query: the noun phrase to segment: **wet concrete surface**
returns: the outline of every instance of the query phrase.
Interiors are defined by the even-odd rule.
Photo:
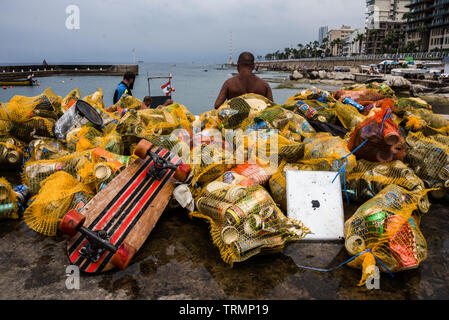
[[[66,254],[66,238],[61,236],[53,237],[42,236],[29,229],[22,220],[0,220],[0,299],[170,299],[278,299],[282,300],[315,299],[449,299],[449,293],[449,203],[434,201],[430,212],[422,218],[421,230],[426,238],[428,246],[428,258],[416,269],[398,273],[392,278],[387,274],[381,273],[380,290],[369,290],[365,287],[356,287],[362,271],[344,266],[333,272],[318,272],[298,268],[297,264],[323,268],[333,267],[350,258],[342,243],[313,243],[304,241],[288,244],[281,253],[254,257],[244,262],[235,264],[232,268],[221,260],[218,250],[212,243],[207,222],[196,219],[190,219],[184,210],[168,210],[164,213],[146,242],[126,270],[109,272],[99,275],[81,275],[79,290],[68,290],[65,283],[68,260]],[[357,210],[357,205],[350,205],[345,210],[346,220]]]

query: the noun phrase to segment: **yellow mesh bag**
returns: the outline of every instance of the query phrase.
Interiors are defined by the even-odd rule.
[[[354,107],[348,104],[344,104],[338,101],[335,104],[335,110],[338,118],[344,127],[349,130],[352,130],[359,126],[367,117],[366,117],[359,113],[357,109]]]
[[[176,103],[172,104],[161,108],[163,110],[170,113],[176,119],[182,124],[188,125],[194,121],[195,121],[196,117],[183,105]]]
[[[211,110],[201,114],[198,119],[198,124],[195,124],[194,126],[201,129],[202,130],[214,129],[222,127],[221,121],[219,120],[218,115],[218,110]]]
[[[436,135],[432,135],[428,138],[430,138],[435,141],[445,145],[449,145],[449,136],[440,134],[434,134]]]
[[[97,87],[97,91],[96,91],[92,94],[83,98],[82,100],[83,100],[91,105],[100,115],[102,119],[105,124],[112,122],[116,122],[120,120],[120,117],[112,112],[107,112],[103,100],[103,93],[101,89]]]
[[[73,153],[60,158],[51,160],[31,161],[27,162],[24,166],[24,170],[22,174],[22,183],[30,188],[30,194],[34,195],[38,193],[41,186],[41,182],[57,171],[64,171],[76,177],[78,170],[82,169],[86,165],[91,162],[90,157],[90,152],[88,151],[78,153]]]
[[[60,171],[53,174],[42,182],[42,187],[38,195],[34,196],[30,206],[24,211],[24,220],[28,227],[37,232],[49,236],[56,236],[59,224],[65,214],[71,209],[80,210],[87,204],[94,195],[91,189],[78,181],[68,173]]]
[[[190,163],[191,159],[190,141],[184,141],[178,137],[171,135],[162,135],[160,136],[149,137],[145,138],[153,144],[153,145],[162,147],[168,150],[172,153],[177,155],[182,158],[184,163]]]
[[[322,90],[315,88],[306,88],[288,99],[286,103],[286,105],[293,105],[295,106],[297,101],[302,100],[314,100],[318,101],[318,99],[323,102],[328,103],[335,103],[336,101],[328,91]]]
[[[437,198],[443,198],[449,185],[449,145],[441,143],[431,137],[426,137],[420,132],[415,133],[410,132],[406,139],[406,147],[407,151],[406,156],[406,161],[415,172],[418,177],[422,179],[426,187],[439,189],[436,191],[432,191],[431,195]]]
[[[3,166],[17,166],[22,163],[23,157],[24,144],[16,138],[9,136],[0,136],[0,163]]]
[[[409,130],[418,131],[422,131],[426,135],[430,135],[438,133],[449,135],[449,122],[441,116],[433,113],[432,111],[421,108],[417,108],[412,110],[405,112],[403,118],[405,122],[405,128]]]
[[[10,183],[4,178],[0,176],[0,220],[5,219],[19,219],[19,209],[17,203],[17,197]]]
[[[357,161],[357,166],[351,172],[346,175],[346,189],[347,193],[351,199],[357,201],[370,199],[376,195],[387,186],[392,184],[397,185],[409,191],[416,191],[423,190],[425,186],[422,180],[405,164],[398,160],[387,163],[374,163],[362,159]],[[418,208],[421,213],[427,213],[431,207],[426,194],[418,203]]]
[[[143,110],[139,110],[138,112],[146,127],[144,135],[147,136],[154,136],[167,135],[171,133],[175,129],[181,127],[180,123],[174,114],[168,112],[162,109],[145,109]],[[189,127],[190,123],[188,122],[183,124]]]
[[[47,118],[38,117],[34,117],[29,120],[24,122],[11,122],[11,127],[8,133],[26,142],[30,142],[32,140],[37,136],[44,137],[53,137],[54,135],[53,131],[55,120]]]
[[[298,100],[294,112],[308,119],[315,120],[328,123],[335,123],[337,118],[337,114],[335,108],[335,102],[330,103],[326,103],[316,100]]]
[[[66,137],[67,145],[70,150],[80,152],[100,147],[104,148],[108,151],[119,154],[124,154],[124,148],[121,135],[115,131],[116,125],[117,124],[111,123],[105,127],[102,132],[89,125],[86,125],[80,128],[75,128],[68,133]]]
[[[285,169],[286,161],[282,161],[278,169],[274,175],[270,178],[269,183],[270,194],[277,205],[286,213],[287,211],[286,188],[286,177],[284,167]]]
[[[387,96],[395,96],[395,92],[387,85],[383,83],[373,82],[372,83],[366,84],[356,84],[343,88],[342,89],[342,90],[347,91],[356,91],[368,89],[376,93]]]
[[[131,110],[127,112],[119,122],[115,130],[122,136],[122,140],[126,149],[130,150],[130,146],[139,142],[142,138],[146,138],[145,131],[146,131],[146,127],[145,123],[139,113],[135,110]]]
[[[281,107],[271,107],[259,113],[254,119],[254,123],[246,128],[248,130],[258,130],[268,128],[276,129],[280,131],[282,136],[290,135],[295,141],[301,142],[301,138],[313,136],[316,132],[313,127],[309,124],[305,118]],[[263,121],[268,126],[266,127],[260,126]]]
[[[332,135],[328,133],[318,133],[312,138],[308,138],[304,140],[304,158],[297,163],[313,166],[311,167],[318,171],[337,171],[341,169],[345,162],[343,158],[347,156],[347,163],[345,168],[346,173],[351,172],[356,165],[356,157],[353,155],[348,155],[351,153],[343,139]]]
[[[8,135],[12,126],[12,122],[11,122],[8,120],[0,120],[0,135]],[[0,108],[2,108],[3,103],[0,103]]]
[[[107,112],[114,112],[119,111],[122,109],[139,109],[142,105],[142,101],[132,96],[127,94],[123,94],[120,98],[119,101],[115,104],[106,109]]]
[[[234,163],[234,159],[232,154],[228,154],[228,152],[216,144],[205,145],[207,144],[203,144],[194,147],[191,152],[191,161],[186,162],[191,164],[193,178],[191,184],[193,188],[192,190],[194,195],[198,193],[199,188],[216,179],[229,169],[231,169]],[[227,162],[226,159],[230,159]]]
[[[132,156],[123,156],[109,152],[104,149],[99,147],[91,151],[91,162],[87,162],[84,167],[78,170],[78,175],[81,182],[90,186],[94,190],[98,192],[103,188],[119,174],[123,170],[129,165],[135,161],[138,157],[134,155]]]
[[[31,141],[27,151],[28,157],[25,161],[31,161],[46,160],[57,159],[65,156],[69,154],[69,152],[60,141],[50,138],[40,138]]]
[[[41,111],[54,112],[60,110],[62,99],[54,94],[51,88],[47,88],[41,95],[33,97],[27,97],[19,95],[14,96],[8,103],[2,103],[0,110],[0,120],[7,120],[17,122],[25,122],[29,120],[33,116],[33,112],[37,109]]]
[[[302,158],[304,154],[304,147],[303,143],[288,139],[289,135],[279,134],[275,131],[263,130],[258,130],[258,131],[247,133],[243,135],[244,144],[243,148],[245,152],[245,159],[251,159],[256,157],[261,160],[272,162],[276,165],[274,169],[276,169],[278,163],[284,159],[290,162],[294,162]],[[247,157],[246,153],[250,154]]]
[[[430,104],[429,104],[425,101],[419,98],[414,98],[410,97],[408,98],[404,98],[396,99],[395,101],[394,110],[396,114],[401,116],[407,111],[411,111],[418,108],[423,109],[431,110],[432,108]]]
[[[76,128],[67,133],[66,137],[67,147],[72,151],[83,151],[95,148],[93,144],[94,138],[99,137],[103,134],[96,129],[90,126],[86,125],[80,128]]]
[[[61,106],[62,111],[65,112],[76,103],[77,100],[81,99],[81,93],[79,89],[77,88],[73,90],[72,90],[66,97],[62,99]]]
[[[218,117],[224,129],[229,129],[246,128],[261,111],[267,108],[275,105],[272,101],[260,95],[254,94],[246,94],[226,101],[223,105],[218,108]]]
[[[416,209],[420,200],[429,190],[409,191],[395,185],[389,185],[373,198],[362,205],[351,218],[346,221],[344,230],[345,236],[345,247],[351,255],[361,254],[366,250],[371,250],[351,261],[348,265],[355,268],[363,268],[363,276],[359,286],[364,285],[370,269],[376,262],[372,255],[378,258],[383,263],[377,266],[383,271],[387,271],[385,267],[392,272],[396,272],[416,268],[427,258],[427,243],[419,228],[419,219],[412,215]]]
[[[260,253],[269,253],[281,251],[287,242],[299,240],[311,232],[299,221],[286,218],[277,207],[266,190],[258,185],[248,185],[248,178],[241,176],[234,172],[226,172],[223,176],[206,186],[200,195],[194,200],[199,211],[190,213],[191,216],[207,220],[210,224],[210,230],[213,242],[219,249],[223,261],[231,265],[235,262],[240,262]]]

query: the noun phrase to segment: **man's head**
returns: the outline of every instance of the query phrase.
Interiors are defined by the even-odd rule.
[[[127,84],[130,89],[133,89],[133,87],[135,80],[136,75],[132,72],[129,71],[125,73],[123,77],[123,82]]]
[[[145,96],[143,100],[143,102],[148,108],[151,104],[152,100],[150,96]]]
[[[255,65],[254,62],[254,56],[252,53],[248,52],[242,52],[239,57],[237,63],[238,70],[243,69],[248,69],[253,70]]]

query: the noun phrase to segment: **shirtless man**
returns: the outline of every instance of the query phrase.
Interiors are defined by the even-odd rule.
[[[265,80],[261,79],[252,73],[252,71],[255,67],[253,54],[246,52],[240,54],[237,64],[237,69],[239,74],[225,81],[217,99],[215,103],[215,109],[218,109],[227,99],[231,99],[247,93],[255,93],[264,96],[270,100],[273,100],[272,91],[269,85]]]

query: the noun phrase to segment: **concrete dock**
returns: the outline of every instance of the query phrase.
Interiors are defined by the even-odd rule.
[[[320,268],[332,268],[350,258],[342,242],[333,243],[301,241],[289,244],[281,253],[256,256],[244,262],[235,264],[233,268],[222,261],[218,249],[213,245],[207,223],[198,219],[190,219],[185,210],[166,210],[152,232],[127,269],[109,272],[99,275],[81,275],[79,289],[66,289],[66,268],[69,263],[66,253],[67,239],[61,236],[47,237],[39,234],[28,228],[22,220],[0,220],[0,299],[153,299],[157,300],[202,299],[272,299],[287,300],[310,299],[449,299],[449,261],[447,257],[449,253],[449,210],[446,202],[432,201],[431,210],[423,216],[420,228],[427,242],[428,256],[417,269],[396,273],[394,279],[382,272],[380,280],[380,289],[370,289],[356,286],[361,276],[361,271],[344,266],[332,272],[319,272],[297,268],[298,264]],[[345,205],[345,219],[349,218],[360,204]],[[15,177],[9,176],[7,180],[17,181]],[[0,171],[0,176],[8,175]]]
[[[62,75],[67,76],[99,76],[122,75],[128,71],[134,72],[137,76],[140,67],[136,64],[92,64],[76,65],[70,64],[64,65],[24,65],[4,66],[0,66],[0,80],[10,80],[27,78],[27,76],[34,74],[36,78],[43,77],[58,76]]]

